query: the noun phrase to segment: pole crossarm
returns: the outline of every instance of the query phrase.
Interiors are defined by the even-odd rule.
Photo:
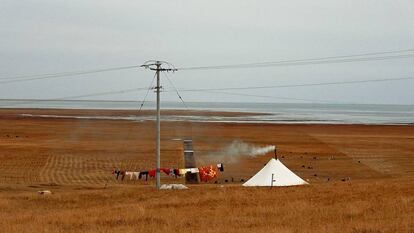
[[[175,71],[179,70],[175,68],[175,66],[168,62],[164,61],[148,60],[150,61],[146,61],[141,67],[155,71],[176,72]]]

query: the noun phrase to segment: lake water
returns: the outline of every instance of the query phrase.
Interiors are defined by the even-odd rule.
[[[187,102],[185,107],[182,103],[170,102],[162,102],[162,109],[183,109],[217,111],[244,112],[267,113],[266,115],[235,117],[199,116],[168,116],[162,117],[162,120],[177,121],[197,121],[220,122],[239,122],[262,123],[325,123],[348,124],[414,124],[414,106],[408,105],[372,105],[338,104],[310,104],[288,103],[222,103],[200,102]],[[4,108],[8,107],[19,108],[56,108],[79,109],[139,109],[141,102],[123,101],[28,101],[1,101],[0,106]],[[87,116],[87,118],[94,118],[136,120],[154,120],[153,116],[138,117],[138,116],[123,117],[101,116]],[[143,109],[154,109],[156,104],[152,102],[146,102]],[[48,116],[43,117],[59,117],[61,116]]]

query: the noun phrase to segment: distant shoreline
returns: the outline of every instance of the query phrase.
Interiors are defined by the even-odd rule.
[[[290,119],[286,120],[280,119],[271,119],[278,115],[267,113],[239,112],[225,111],[201,110],[162,109],[161,121],[176,122],[214,123],[243,124],[272,125],[276,124],[289,125],[296,125],[300,124],[305,125],[372,125],[409,126],[414,125],[414,123],[369,123],[347,122],[327,120],[314,120]],[[155,121],[155,110],[130,110],[108,109],[72,109],[50,108],[2,108],[0,111],[0,118],[21,118],[44,119],[66,119],[89,120],[108,120],[112,121],[116,120],[127,121]]]

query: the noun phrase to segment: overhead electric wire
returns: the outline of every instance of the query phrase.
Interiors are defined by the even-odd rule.
[[[156,78],[157,73],[155,73],[155,74],[148,89],[147,90],[147,91],[144,97],[142,102],[141,103],[139,110],[140,112],[142,108],[143,107],[147,97],[151,89],[153,89],[153,85]]]
[[[0,85],[1,84],[5,84],[12,83],[29,81],[34,80],[48,79],[55,78],[59,78],[72,76],[76,76],[80,75],[97,73],[113,71],[131,69],[141,67],[138,65],[134,65],[132,66],[127,66],[115,67],[100,69],[89,70],[79,71],[68,72],[56,73],[43,74],[33,75],[27,75],[10,77],[6,77],[0,78]]]
[[[84,70],[71,71],[54,73],[35,74],[29,75],[23,75],[7,77],[0,78],[1,79],[12,79],[27,78],[36,77],[51,76],[70,75],[74,75],[86,73],[95,73],[111,71],[122,70],[127,69],[138,68],[141,66],[137,65],[133,65],[131,66],[126,66],[114,67],[98,69]]]
[[[167,79],[173,88],[174,88],[177,95],[184,106],[188,111],[189,109],[183,99],[175,85],[173,83],[165,72],[163,72],[165,75]]]
[[[303,59],[285,60],[255,63],[233,64],[227,65],[205,66],[187,67],[173,68],[177,70],[199,70],[218,69],[241,68],[247,68],[264,67],[275,66],[298,65],[333,63],[355,62],[362,61],[382,60],[406,58],[414,57],[414,53],[402,54],[400,53],[414,52],[414,49],[407,49],[403,50],[387,51],[346,55],[336,56],[332,56],[313,58]],[[22,75],[5,77],[0,77],[0,84],[5,84],[10,83],[44,79],[57,78],[87,74],[132,69],[142,67],[139,65],[131,65],[129,66],[123,66],[98,69],[62,72],[56,73],[50,73],[26,75]],[[394,55],[380,56],[377,55],[385,55],[387,54],[392,54]]]
[[[370,61],[396,59],[409,58],[414,57],[414,53],[402,54],[395,54],[397,53],[410,52],[414,52],[414,49],[406,49],[408,50],[388,51],[384,52],[368,53],[347,55],[337,56],[333,56],[313,58],[302,59],[286,60],[275,61],[254,63],[249,63],[235,64],[223,65],[203,66],[185,67],[181,67],[175,68],[179,71],[190,70],[202,70],[225,69],[248,68],[256,68],[278,66],[306,65],[317,64],[345,63],[351,62]],[[395,55],[377,56],[372,55],[377,55],[394,54]]]
[[[414,54],[409,54],[405,55],[386,56],[378,57],[356,58],[343,59],[327,60],[318,59],[305,61],[294,61],[290,62],[286,61],[263,63],[239,64],[229,65],[215,66],[193,67],[177,68],[178,71],[193,70],[213,70],[234,69],[257,68],[275,67],[280,66],[288,66],[307,65],[324,64],[347,63],[353,62],[370,61],[388,60],[392,59],[396,59],[409,58],[414,57]]]
[[[87,94],[72,96],[60,97],[56,98],[40,99],[0,99],[0,101],[20,101],[18,102],[10,105],[10,104],[3,105],[0,107],[10,107],[27,104],[39,102],[54,101],[60,101],[64,100],[66,101],[70,101],[81,98],[89,97],[93,97],[109,95],[120,94],[133,92],[147,90],[147,88],[129,88],[131,89],[126,89],[115,91],[100,92],[96,93]]]
[[[207,88],[185,89],[181,89],[181,92],[196,92],[211,91],[232,90],[241,90],[262,89],[284,88],[297,87],[318,86],[337,85],[352,84],[365,83],[386,82],[396,81],[409,80],[414,80],[414,77],[404,77],[400,78],[393,78],[381,79],[359,80],[346,81],[328,82],[314,83],[296,84],[280,85],[262,86],[258,86],[238,87],[234,87],[212,88]]]
[[[82,95],[73,96],[57,98],[52,100],[66,100],[83,98],[88,97],[92,97],[108,95],[120,94],[133,92],[138,91],[142,91],[148,89],[146,88],[129,88],[131,89],[126,89],[115,91],[111,91],[95,93]]]
[[[272,100],[276,99],[293,100],[311,103],[322,103],[341,104],[354,104],[352,103],[338,102],[329,100],[313,99],[299,98],[295,98],[280,96],[276,96],[260,95],[241,93],[230,92],[216,91],[207,91],[205,92],[211,93],[220,94],[237,96],[254,97],[272,99]]]
[[[317,64],[324,64],[341,63],[367,61],[372,61],[409,58],[414,57],[414,49],[387,51],[366,53],[324,57],[290,60],[285,60],[265,62],[237,64],[209,66],[201,66],[174,68],[174,70],[202,70],[223,69],[246,68],[255,68],[279,66],[304,65]],[[302,87],[309,86],[337,85],[376,82],[383,82],[414,79],[414,77],[402,77],[404,78],[360,80],[316,83],[295,84],[289,85],[263,86],[215,88],[184,89],[180,92],[207,92],[231,90],[269,89],[274,88]],[[111,71],[132,69],[142,67],[138,65],[124,66],[99,69],[65,72],[27,75],[13,76],[0,78],[0,84],[4,84],[36,80],[66,77]],[[143,90],[147,90],[144,101],[141,105],[140,111],[151,88],[150,89],[144,88],[135,88],[116,91],[104,92],[74,96],[64,97],[52,99],[33,99],[28,101],[43,101],[66,100],[97,96],[117,94]],[[187,107],[178,90],[166,74],[169,83],[170,82],[181,101]],[[272,98],[302,100],[309,101],[306,99],[302,99],[282,97],[271,97]],[[220,92],[222,94],[241,95],[240,93]],[[249,96],[264,97],[269,97],[271,96],[262,96],[245,94]],[[155,76],[151,84],[153,84]],[[17,101],[24,101],[22,100],[14,100]]]

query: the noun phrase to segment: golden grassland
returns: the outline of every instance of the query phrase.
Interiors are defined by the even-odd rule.
[[[324,125],[286,125],[168,122],[162,122],[162,167],[183,167],[182,144],[175,138],[193,138],[198,164],[202,165],[217,162],[208,155],[236,139],[257,145],[277,145],[279,149],[279,158],[293,171],[311,183],[307,186],[278,188],[251,188],[241,187],[240,179],[248,179],[268,161],[272,154],[253,158],[241,158],[232,163],[225,163],[226,169],[216,183],[190,185],[188,190],[171,190],[155,191],[152,181],[115,181],[110,171],[115,167],[134,170],[148,169],[154,167],[154,123],[150,121],[136,122],[117,120],[91,120],[86,119],[23,117],[20,113],[83,115],[128,115],[132,113],[122,111],[38,110],[0,110],[0,232],[246,232],[414,232],[414,126]],[[183,183],[184,179],[176,179],[163,176],[162,183]],[[52,190],[53,195],[38,195],[37,190]],[[225,113],[200,113],[199,114],[220,115]],[[166,114],[183,114],[171,111]]]
[[[244,188],[232,185],[215,186],[211,185],[190,186],[189,190],[170,190],[156,191],[150,186],[114,186],[107,188],[90,188],[68,187],[54,189],[55,194],[48,196],[39,196],[32,190],[11,189],[2,193],[0,200],[1,211],[0,216],[2,220],[0,226],[3,232],[168,232],[172,230],[182,232],[345,232],[413,232],[414,211],[413,180],[391,180],[371,183],[363,182],[320,184],[305,187],[283,188]]]

